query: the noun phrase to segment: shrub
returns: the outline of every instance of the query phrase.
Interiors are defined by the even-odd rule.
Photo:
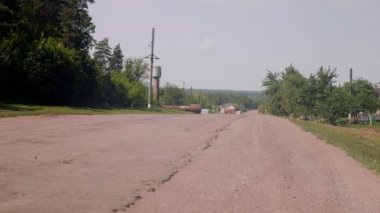
[[[347,126],[347,122],[348,123],[346,118],[339,118],[336,120],[336,124],[339,126],[340,126],[344,127]]]

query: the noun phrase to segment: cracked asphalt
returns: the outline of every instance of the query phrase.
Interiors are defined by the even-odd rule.
[[[256,112],[250,112],[239,116],[231,115],[122,115],[92,116],[45,116],[4,118],[0,119],[0,212],[174,212],[375,212],[380,212],[380,178],[338,149],[303,131],[286,120],[270,116],[261,115]]]

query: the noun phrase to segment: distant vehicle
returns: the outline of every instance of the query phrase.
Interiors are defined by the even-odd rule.
[[[225,104],[222,107],[222,112],[220,113],[225,114],[238,114],[236,113],[240,110],[238,108],[235,104],[229,103]]]
[[[300,116],[300,120],[302,120],[307,121],[311,119],[307,116],[308,115],[303,114]]]

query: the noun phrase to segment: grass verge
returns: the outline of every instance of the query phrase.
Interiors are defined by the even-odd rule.
[[[76,107],[54,106],[44,106],[32,105],[10,104],[0,104],[0,117],[28,116],[35,115],[100,115],[123,114],[181,114],[188,113],[181,110],[169,109],[154,108],[150,109],[134,109],[116,108],[106,109],[98,108]]]
[[[328,125],[310,121],[302,121],[294,119],[292,121],[302,127],[306,131],[310,132],[314,134],[328,143],[340,148],[346,152],[350,156],[357,160],[371,170],[375,171],[376,173],[380,174],[380,134],[378,126],[371,127],[367,126],[367,127],[362,126],[359,128],[358,126],[348,127],[340,127]]]

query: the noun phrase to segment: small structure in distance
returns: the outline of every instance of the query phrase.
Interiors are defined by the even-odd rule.
[[[224,104],[221,108],[221,114],[240,114],[240,111],[236,104],[230,103],[226,103],[228,104]]]

